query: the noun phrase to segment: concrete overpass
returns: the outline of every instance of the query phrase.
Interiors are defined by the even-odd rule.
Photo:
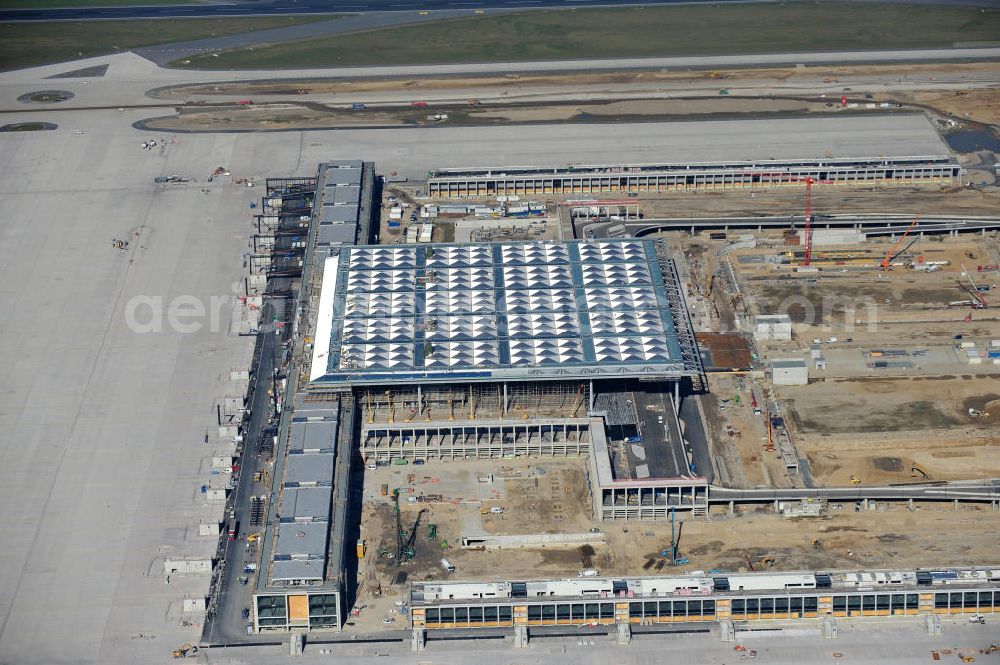
[[[709,492],[709,503],[768,503],[778,501],[792,501],[809,498],[841,502],[870,500],[883,501],[953,501],[987,503],[1000,503],[1000,479],[988,479],[979,481],[959,481],[942,483],[910,484],[887,486],[862,486],[815,488],[792,488],[738,489],[711,485]]]
[[[693,233],[700,230],[724,231],[742,229],[761,231],[771,229],[802,228],[805,220],[803,216],[777,216],[769,217],[659,218],[628,222],[604,221],[578,225],[582,237],[603,237],[627,235],[637,237],[661,231],[687,231]],[[894,235],[903,233],[912,221],[912,216],[867,214],[863,215],[818,215],[813,218],[813,229],[840,228],[853,228],[870,235]],[[1000,229],[1000,217],[952,217],[933,216],[921,217],[912,233],[954,234],[972,232],[984,233]]]

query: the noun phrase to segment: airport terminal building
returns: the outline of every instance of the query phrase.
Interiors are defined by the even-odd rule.
[[[662,415],[670,445],[683,445],[676,412],[682,388],[700,387],[703,370],[674,266],[665,242],[649,239],[341,247],[325,259],[309,390],[353,391],[361,409],[360,450],[364,459],[386,464],[397,460],[500,458],[532,456],[588,456],[595,515],[603,520],[668,519],[671,510],[705,510],[708,502],[708,481],[696,473],[686,456],[668,461],[666,447],[647,442],[647,458],[635,468],[623,468],[610,453],[607,424],[635,428],[636,409],[616,397],[622,386],[642,382],[660,384],[673,393],[671,412]]]
[[[305,338],[312,366],[300,369],[298,389],[282,416],[252,616],[255,631],[339,628],[347,616],[346,569],[347,545],[355,531],[349,509],[350,460],[356,450],[366,462],[389,462],[402,458],[447,459],[575,456],[588,458],[595,515],[607,520],[668,519],[672,510],[707,510],[709,482],[691,471],[688,459],[653,454],[637,468],[618,468],[610,455],[607,422],[634,432],[636,412],[616,397],[625,385],[656,384],[668,390],[667,431],[672,445],[681,446],[676,410],[681,391],[701,388],[704,374],[676,270],[665,242],[648,239],[401,245],[391,246],[354,244],[371,236],[372,165],[344,159],[321,165],[307,230],[299,208],[276,221],[275,239],[282,238],[282,224],[307,237],[295,334]]]

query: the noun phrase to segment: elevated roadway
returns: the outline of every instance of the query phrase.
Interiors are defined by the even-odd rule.
[[[765,503],[777,501],[791,501],[810,498],[844,502],[865,500],[898,501],[929,501],[1000,502],[1000,478],[978,481],[959,481],[946,483],[914,484],[867,487],[860,486],[820,488],[762,489],[740,489],[710,486],[709,503]]]
[[[625,235],[637,237],[663,231],[678,231],[748,229],[759,230],[789,228],[801,228],[804,224],[804,216],[778,216],[771,217],[661,218],[622,223],[611,221],[578,224],[581,237],[598,238],[620,235],[623,227]],[[904,233],[913,217],[901,215],[817,215],[813,221],[813,229],[838,228],[855,228],[869,235],[892,235]],[[1000,217],[921,217],[912,233],[945,233],[984,232],[1000,229]]]

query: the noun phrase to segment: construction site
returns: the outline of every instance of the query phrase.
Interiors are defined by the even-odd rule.
[[[262,273],[300,281],[299,305],[289,322],[296,361],[277,432],[268,516],[261,532],[249,632],[338,629],[360,635],[395,629],[413,631],[414,648],[421,649],[428,630],[592,623],[642,626],[662,621],[801,620],[883,614],[995,613],[994,537],[981,525],[1000,519],[999,403],[994,367],[1000,364],[1000,330],[991,314],[1000,263],[996,217],[844,213],[830,202],[852,197],[963,196],[963,170],[945,150],[929,156],[677,164],[432,171],[421,183],[377,173],[369,162],[342,160],[322,164],[313,184],[297,182],[295,193],[270,192],[258,224],[263,250],[250,261]],[[747,205],[772,195],[801,211],[768,208],[756,217],[667,217],[661,213],[676,198],[695,194]],[[857,596],[805,592],[828,584],[865,587],[848,573],[899,579],[913,594]],[[960,601],[919,593],[928,568],[951,571]],[[595,597],[670,598],[640,603],[573,603]],[[288,232],[299,240],[271,252]],[[702,594],[695,607],[676,595]],[[517,599],[545,595],[551,604]]]

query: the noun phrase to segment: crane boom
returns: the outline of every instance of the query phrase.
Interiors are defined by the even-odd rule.
[[[891,262],[898,254],[898,251],[902,246],[908,236],[919,220],[919,215],[917,215],[910,224],[902,235],[890,248],[886,253],[881,262],[881,268],[884,272],[890,270]]]
[[[812,178],[808,176],[805,180],[805,216],[804,239],[804,254],[803,267],[809,267],[811,262],[811,224],[812,220],[811,205],[811,192],[812,184],[816,181]]]
[[[979,309],[984,309],[987,307],[987,303],[984,297],[982,296],[978,286],[975,282],[971,275],[963,264],[961,263],[962,273],[967,279],[971,287],[970,294],[973,298],[973,307]]]

